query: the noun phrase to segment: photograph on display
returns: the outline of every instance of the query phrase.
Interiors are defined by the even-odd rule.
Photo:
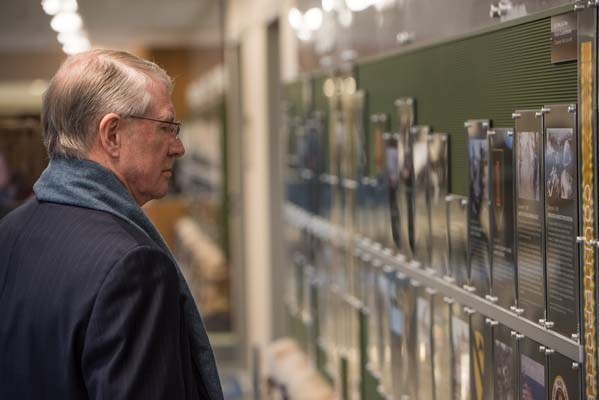
[[[330,136],[329,144],[330,162],[329,166],[330,170],[330,174],[336,178],[336,182],[330,184],[331,205],[330,222],[339,226],[343,226],[344,204],[344,193],[342,185],[343,180],[342,161],[345,155],[346,139],[346,131],[344,123],[344,114],[336,102],[330,105],[331,112],[329,116],[330,124],[329,134]]]
[[[544,240],[545,220],[543,188],[543,157],[542,114],[535,110],[523,110],[515,112],[518,117],[515,121],[515,139],[516,207],[517,211],[516,224],[516,255],[518,262],[517,286],[518,290],[518,307],[523,310],[522,316],[536,323],[545,317],[545,247]]]
[[[451,327],[451,341],[453,357],[453,367],[451,370],[453,382],[453,388],[454,392],[453,399],[460,400],[471,400],[471,391],[470,378],[471,374],[470,367],[470,333],[469,318],[467,314],[462,310],[462,306],[454,303],[452,308]]]
[[[471,336],[472,378],[472,395],[474,400],[484,400],[492,398],[493,394],[493,362],[492,358],[493,352],[492,329],[486,322],[486,317],[479,313],[474,313],[470,318]]]
[[[515,365],[513,339],[510,334],[510,329],[503,325],[499,325],[495,328],[494,335],[494,385],[495,399],[514,400],[518,398],[515,391],[516,387]]]
[[[546,400],[546,388],[545,384],[546,364],[544,353],[539,350],[539,343],[527,338],[521,339],[519,345],[520,355],[519,359],[520,363],[520,374],[519,391],[521,400]]]
[[[455,284],[462,288],[465,285],[469,285],[469,279],[468,246],[467,197],[451,194],[447,203],[447,232],[449,247],[449,259],[451,271],[451,277],[455,280]]]
[[[567,337],[579,333],[579,252],[576,237],[578,233],[578,209],[577,190],[578,148],[576,138],[576,114],[569,112],[567,105],[553,105],[545,107],[550,111],[545,114],[545,136],[544,169],[546,228],[545,226],[547,293],[547,320],[553,323],[552,329]]]
[[[421,263],[421,267],[426,268],[430,268],[431,241],[428,190],[428,171],[429,167],[428,158],[428,139],[431,128],[424,126],[415,126],[411,128],[412,148],[413,181],[414,223],[413,221],[414,239],[414,258]]]
[[[468,215],[469,223],[468,228],[470,271],[470,283],[474,288],[477,295],[483,297],[490,293],[491,279],[490,249],[491,239],[491,221],[489,205],[490,184],[489,173],[489,148],[487,134],[489,124],[488,120],[471,120],[466,122],[468,140],[469,174],[470,178],[468,208]]]
[[[582,375],[581,377],[582,368],[572,368],[573,361],[570,359],[556,352],[548,357],[549,390],[551,400],[578,400],[583,398],[582,393]]]
[[[491,166],[490,170],[492,179],[491,191],[492,195],[491,207],[492,211],[493,243],[491,256],[492,274],[492,293],[497,299],[497,304],[507,309],[516,305],[516,269],[514,253],[514,236],[515,232],[514,221],[514,201],[513,168],[513,130],[496,128],[493,135],[490,135],[491,157]]]
[[[378,289],[379,280],[378,279],[378,271],[381,267],[370,262],[365,262],[364,265],[366,269],[366,286],[367,288],[365,304],[369,312],[368,325],[368,343],[367,348],[368,358],[367,365],[374,373],[379,373],[381,364],[379,356],[380,319],[382,299]]]
[[[395,245],[392,234],[392,228],[398,233],[399,227],[396,195],[397,187],[388,193],[386,178],[386,148],[385,135],[388,134],[388,118],[386,114],[376,114],[371,117],[372,127],[370,167],[372,206],[372,212],[365,217],[371,221],[373,232],[371,238],[385,247],[391,248]],[[390,212],[390,207],[396,208]],[[391,223],[389,221],[392,214]]]
[[[430,295],[425,294],[424,289],[420,289],[421,295],[417,299],[417,317],[418,321],[417,336],[417,367],[418,399],[426,400],[433,399],[434,393],[434,382],[432,352],[432,344],[431,337],[432,329],[431,300]]]
[[[566,201],[571,201],[575,199],[576,183],[576,150],[574,136],[574,130],[567,128],[546,128],[547,136],[545,156],[546,184],[546,196],[549,206],[560,206]]]
[[[431,251],[431,268],[440,276],[450,276],[448,255],[447,212],[446,197],[449,192],[449,156],[448,135],[443,133],[434,133],[429,135],[428,148],[429,174],[428,180],[429,184],[428,192],[430,207]]]
[[[438,294],[433,297],[433,366],[435,399],[441,399],[446,398],[451,391],[452,383],[451,374],[447,372],[452,370],[451,337],[450,325],[451,317],[451,305],[444,300],[444,296]]]

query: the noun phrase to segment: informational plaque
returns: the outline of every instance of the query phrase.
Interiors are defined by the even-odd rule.
[[[393,134],[387,133],[384,135],[385,147],[385,153],[386,185],[388,193],[387,196],[387,206],[389,218],[387,224],[391,225],[391,234],[393,242],[396,248],[401,248],[401,224],[402,216],[399,208],[398,199],[401,184],[400,180],[399,159],[400,156],[397,144],[397,136]]]
[[[554,352],[547,356],[549,375],[549,391],[551,400],[576,400],[583,399],[582,392],[582,366],[568,358],[556,352]]]
[[[432,297],[430,293],[427,289],[421,287],[417,299],[417,362],[413,370],[417,370],[418,394],[418,399],[427,400],[432,400],[434,396],[433,352],[432,343]]]
[[[418,351],[417,347],[418,339],[418,321],[417,300],[419,288],[413,285],[413,281],[409,280],[409,284],[404,286],[403,296],[401,299],[404,305],[404,326],[405,338],[402,355],[402,371],[400,375],[401,389],[401,395],[416,399],[418,391],[418,375],[417,377],[418,367]]]
[[[472,368],[472,398],[476,400],[483,400],[492,399],[494,391],[493,388],[493,350],[492,329],[491,325],[487,322],[488,318],[478,312],[471,315],[471,346]]]
[[[468,136],[469,175],[468,226],[468,242],[470,269],[470,284],[478,296],[485,297],[489,294],[491,286],[491,266],[490,262],[491,230],[491,222],[489,205],[490,201],[489,196],[489,151],[487,133],[489,126],[489,120],[470,120],[465,123]]]
[[[451,307],[452,300],[437,293],[433,298],[433,364],[435,399],[442,399],[450,397],[452,386],[451,374],[452,368],[451,337]]]
[[[464,311],[463,307],[455,302],[452,306],[451,327],[451,346],[453,357],[453,367],[451,371],[453,383],[453,399],[460,400],[471,400],[471,376],[470,343],[470,314]]]
[[[433,133],[429,135],[428,148],[429,176],[428,180],[429,184],[429,188],[428,192],[429,200],[431,239],[431,268],[440,276],[450,276],[448,253],[447,212],[446,198],[449,193],[449,145],[448,135],[444,133]]]
[[[411,258],[414,250],[414,213],[413,208],[414,204],[413,193],[413,178],[414,172],[413,167],[412,146],[410,130],[414,124],[415,118],[415,101],[411,98],[401,98],[395,101],[399,124],[399,128],[397,136],[398,158],[398,162],[400,181],[398,196],[398,205],[400,216],[400,238],[401,236],[400,250],[406,257]]]
[[[518,262],[518,308],[522,310],[522,316],[534,322],[545,319],[545,243],[544,239],[545,227],[543,165],[543,120],[541,110],[518,110],[513,114],[515,119],[515,139],[514,143],[515,153],[516,223],[516,255]]]
[[[383,306],[382,313],[383,317],[381,323],[382,333],[381,340],[382,346],[380,347],[381,372],[381,382],[386,393],[391,393],[393,379],[391,363],[391,323],[390,319],[391,301],[391,291],[393,283],[396,281],[396,273],[394,269],[388,266],[384,266],[383,271],[385,280],[387,285],[387,290],[385,298],[383,300]]]
[[[468,261],[468,229],[467,210],[468,198],[454,194],[450,194],[447,198],[447,231],[449,247],[449,260],[451,275],[457,285],[461,287],[465,285],[469,285],[470,273]]]
[[[520,373],[519,386],[520,399],[541,400],[545,400],[547,395],[546,382],[546,357],[543,350],[540,349],[540,344],[528,338],[525,337],[520,339],[518,344],[519,352]]]
[[[517,382],[516,367],[516,361],[515,340],[511,333],[510,329],[503,325],[497,325],[494,329],[493,337],[494,343],[494,387],[495,399],[500,400],[517,400],[518,398],[516,383]]]
[[[414,174],[413,196],[414,204],[414,220],[413,224],[414,238],[414,258],[420,263],[422,268],[430,268],[431,238],[428,193],[428,172],[429,168],[428,161],[428,139],[430,132],[430,128],[426,126],[415,126],[411,128],[410,134],[412,138],[412,162]]]
[[[388,282],[384,273],[382,264],[378,260],[372,261],[372,283],[374,286],[374,296],[371,298],[372,302],[369,308],[370,313],[369,324],[369,365],[373,371],[380,376],[383,368],[384,336],[384,314],[386,307],[386,298],[388,298]]]
[[[392,247],[393,243],[391,229],[399,230],[399,226],[397,206],[397,188],[387,190],[386,165],[386,151],[385,135],[388,134],[389,128],[388,118],[386,114],[376,114],[371,117],[372,125],[370,168],[371,202],[372,211],[365,218],[371,221],[372,236],[367,236],[386,247]],[[389,220],[389,215],[393,216],[390,224]],[[396,184],[399,178],[394,178]],[[389,207],[395,208],[391,211]]]
[[[545,134],[544,176],[545,186],[547,302],[547,319],[546,326],[568,337],[574,334],[579,334],[580,313],[579,304],[580,283],[579,274],[579,249],[576,239],[578,232],[578,175],[576,121],[576,105],[561,104],[545,106],[544,124]]]
[[[406,316],[404,312],[405,302],[411,300],[406,297],[406,287],[410,284],[405,275],[399,272],[395,276],[395,283],[390,294],[390,314],[391,346],[391,369],[393,378],[392,383],[392,396],[399,399],[402,394],[402,389],[410,376],[406,373],[410,370],[407,360],[405,342],[406,338],[405,333],[405,323],[404,321]]]
[[[514,236],[515,232],[514,219],[514,181],[513,177],[514,153],[514,134],[512,129],[502,128],[496,128],[489,132],[490,155],[491,195],[492,226],[493,230],[492,238],[493,242],[491,255],[492,275],[492,299],[499,305],[507,309],[516,306],[516,267],[514,251]]]

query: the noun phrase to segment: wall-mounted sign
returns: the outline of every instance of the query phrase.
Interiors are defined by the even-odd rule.
[[[551,18],[551,63],[557,63],[566,61],[577,60],[577,15],[574,11],[570,13],[558,15]]]

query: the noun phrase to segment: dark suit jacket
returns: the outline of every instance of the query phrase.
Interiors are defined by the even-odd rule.
[[[41,202],[33,199],[0,220],[0,399],[170,399],[199,399],[208,398],[190,353],[188,330],[182,314],[176,271],[169,258],[156,244],[135,228],[111,214],[77,207]]]

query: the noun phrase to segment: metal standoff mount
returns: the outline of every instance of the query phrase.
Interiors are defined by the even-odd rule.
[[[545,328],[550,329],[552,329],[554,326],[554,322],[550,321],[545,321],[545,325],[544,323]]]
[[[525,310],[523,308],[519,308],[515,305],[511,306],[510,305],[510,310],[519,316],[524,313]]]
[[[498,297],[497,296],[493,296],[489,294],[487,294],[486,296],[485,294],[485,299],[493,303],[496,303],[498,301]]]
[[[493,327],[498,325],[499,323],[496,321],[490,318],[485,318],[485,323],[490,326]]]
[[[472,286],[465,284],[464,286],[463,284],[463,289],[470,293],[472,293],[476,291],[476,288]]]
[[[443,299],[444,302],[448,304],[452,304],[454,303],[454,299],[450,298],[451,297],[444,296]]]
[[[521,117],[521,114],[519,113],[514,112],[513,114],[512,112],[512,119],[517,119]]]
[[[568,105],[568,111],[569,113],[573,113],[577,111],[577,109],[576,104],[572,104]]]
[[[463,311],[467,314],[471,315],[475,313],[476,311],[473,309],[469,307],[465,306],[463,307]]]

